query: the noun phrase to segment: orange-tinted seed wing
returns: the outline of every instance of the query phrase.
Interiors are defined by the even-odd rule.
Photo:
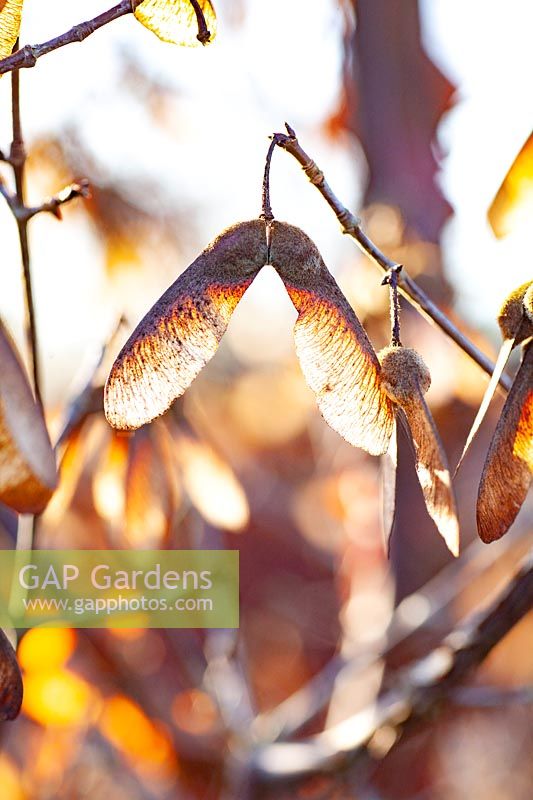
[[[517,221],[529,220],[533,207],[533,132],[528,138],[519,152],[500,186],[488,212],[488,220],[496,236],[500,238],[508,234],[512,229]]]
[[[15,719],[18,714],[21,706],[23,691],[21,674],[13,648],[10,643],[3,630],[0,629],[0,720],[2,721]]]
[[[484,542],[490,542],[498,539],[505,534],[513,522],[525,499],[531,482],[533,471],[533,339],[525,345],[522,361],[504,406],[488,451],[478,492],[477,509],[477,520],[479,535]]]
[[[371,344],[361,324],[327,268],[314,244],[301,230],[285,223],[273,222],[270,261],[279,274],[298,313],[294,331],[297,352],[306,381],[316,395],[319,408],[327,423],[350,443],[376,456],[386,452],[394,426],[394,414],[392,404],[382,389],[379,363]]]
[[[176,398],[182,394],[215,353],[233,312],[240,299],[266,261],[267,254],[264,223],[257,220],[236,225],[228,229],[209,246],[161,297],[137,327],[119,354],[111,370],[105,389],[105,414],[111,425],[119,429],[135,429],[164,413]]]

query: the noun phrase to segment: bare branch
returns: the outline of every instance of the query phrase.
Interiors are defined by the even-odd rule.
[[[369,238],[362,229],[360,219],[354,216],[338,199],[327,182],[323,173],[300,145],[293,129],[286,124],[288,134],[275,133],[272,138],[278,146],[285,150],[297,160],[313,185],[317,188],[334,212],[342,227],[342,231],[353,238],[365,254],[386,273],[401,266],[387,257]],[[468,355],[488,374],[492,375],[494,365],[453,323],[431,300],[408,274],[404,269],[398,279],[398,286],[403,295],[422,313],[439,327]],[[502,375],[499,383],[508,392],[512,383],[507,375]]]
[[[406,669],[394,687],[370,706],[341,723],[317,735],[296,743],[279,743],[259,747],[252,757],[253,768],[260,781],[294,780],[318,772],[342,769],[364,753],[373,736],[383,727],[391,727],[399,734],[433,713],[442,703],[453,698],[457,686],[476,668],[505,636],[533,607],[533,560],[530,553],[518,572],[489,607],[455,630],[428,656]]]
[[[119,4],[94,18],[76,25],[66,32],[52,39],[40,44],[32,45],[27,45],[0,61],[0,75],[18,69],[34,67],[40,57],[66,45],[77,42],[81,42],[97,30],[122,16],[133,12],[132,0],[122,0]]]

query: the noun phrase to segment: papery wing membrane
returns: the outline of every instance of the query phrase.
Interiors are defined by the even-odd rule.
[[[275,222],[272,235],[271,262],[278,272],[298,313],[294,331],[297,352],[306,381],[315,394],[321,413],[330,426],[350,443],[376,455],[386,452],[394,425],[394,414],[391,402],[382,389],[379,363],[367,335],[312,242],[302,231],[286,224]]]
[[[456,505],[446,457],[434,421],[421,392],[401,404],[408,421],[415,449],[415,464],[418,477],[423,493],[427,510],[452,554],[459,555],[459,527],[456,512]]]
[[[510,355],[515,343],[515,339],[508,339],[503,342],[490,380],[464,446],[463,450],[455,471],[457,473],[485,417],[493,397],[496,391],[501,376],[509,359]]]
[[[533,471],[533,339],[525,345],[522,361],[504,406],[488,451],[478,491],[477,510],[477,520],[479,535],[484,542],[492,542],[505,534],[514,520],[524,501],[531,483]]]
[[[236,306],[260,269],[266,262],[265,224],[258,220],[236,225],[226,231],[212,243],[160,298],[137,327],[119,354],[111,370],[105,389],[105,413],[110,424],[119,429],[135,429],[164,413],[176,398],[182,394],[216,351]]]

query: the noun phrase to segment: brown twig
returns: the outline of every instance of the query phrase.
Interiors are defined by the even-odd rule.
[[[390,288],[390,308],[391,330],[391,345],[394,347],[401,347],[400,330],[400,308],[398,287],[399,279],[399,274],[402,269],[401,265],[389,270],[386,276],[382,281],[382,285],[388,285]]]
[[[286,123],[287,134],[277,133],[273,134],[273,141],[296,159],[309,179],[322,195],[334,212],[342,227],[342,231],[353,238],[365,254],[386,273],[401,266],[390,259],[370,240],[361,227],[361,221],[342,205],[327,182],[323,173],[300,145],[293,129]],[[410,303],[439,327],[468,355],[489,375],[493,373],[494,365],[453,323],[431,300],[408,274],[403,270],[398,282],[400,290]],[[508,376],[502,375],[499,382],[504,389],[510,391],[511,381]]]
[[[404,599],[395,610],[389,624],[384,646],[376,650],[364,648],[345,655],[337,654],[306,684],[272,710],[259,715],[254,724],[254,732],[261,741],[287,740],[299,734],[310,722],[314,721],[329,703],[335,681],[345,667],[361,671],[378,662],[386,660],[396,648],[413,636],[442,624],[441,618],[446,611],[473,582],[510,557],[519,558],[523,554],[527,531],[516,538],[511,534],[498,542],[499,550],[497,556],[476,539],[462,552],[460,561],[455,560],[440,571],[422,587]],[[421,603],[428,608],[428,614],[421,620],[411,620],[406,611],[412,602]]]
[[[383,695],[376,703],[324,732],[297,743],[280,743],[258,747],[252,758],[253,770],[261,781],[266,782],[295,780],[319,772],[339,770],[353,763],[356,758],[364,753],[373,736],[383,727],[390,727],[400,734],[431,714],[444,702],[453,697],[457,687],[473,670],[479,666],[489,653],[505,636],[533,607],[533,561],[530,554],[518,572],[489,607],[452,632],[431,654],[408,668],[394,687]]]
[[[272,157],[277,143],[273,138],[268,149],[265,164],[264,174],[262,186],[262,208],[260,218],[265,220],[267,249],[267,260],[270,261],[270,251],[272,228],[272,224],[274,217],[271,206],[270,195],[270,172]]]
[[[33,296],[30,256],[27,227],[27,220],[19,218],[15,215],[19,238],[23,272],[23,281],[25,296],[25,334],[32,372],[34,393],[37,402],[42,409],[42,400],[40,380],[39,358],[37,340],[35,310]],[[20,74],[16,69],[12,75],[12,141],[9,160],[13,168],[15,180],[15,195],[16,205],[20,208],[25,207],[25,194],[24,187],[26,156],[22,132],[20,106]]]
[[[81,42],[97,30],[122,16],[133,12],[132,0],[122,0],[119,4],[90,20],[78,24],[59,36],[40,44],[34,45],[27,45],[0,61],[0,75],[18,69],[34,67],[40,57],[66,45],[77,42]]]

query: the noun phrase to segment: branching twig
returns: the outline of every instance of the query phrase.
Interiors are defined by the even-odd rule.
[[[133,11],[132,0],[122,0],[119,4],[94,18],[76,25],[66,32],[52,39],[38,45],[27,45],[0,61],[0,75],[17,69],[34,67],[40,57],[66,45],[77,42],[81,42],[97,30],[118,18]]]
[[[266,745],[258,748],[252,757],[253,769],[259,779],[265,782],[297,779],[318,772],[340,769],[350,764],[365,751],[368,744],[377,731],[386,726],[401,732],[431,714],[443,702],[453,697],[457,686],[484,660],[489,653],[504,637],[533,607],[533,561],[529,555],[521,569],[485,611],[454,631],[428,656],[407,669],[395,687],[383,695],[376,703],[326,731],[301,742]]]
[[[27,220],[20,219],[15,215],[18,231],[21,253],[25,299],[25,332],[31,367],[35,397],[38,403],[42,408],[42,401],[40,381],[39,359],[37,341],[35,311],[33,297],[30,258],[27,227]],[[25,205],[24,179],[25,175],[26,155],[22,132],[20,108],[20,76],[17,69],[12,73],[12,126],[13,136],[9,159],[14,171],[16,191],[15,196],[17,206],[22,209]]]
[[[279,133],[274,134],[273,139],[277,145],[288,152],[299,162],[309,179],[322,195],[334,212],[342,227],[343,232],[353,238],[362,250],[378,267],[387,272],[400,266],[385,255],[369,238],[362,229],[360,220],[342,205],[325,179],[324,175],[317,165],[301,147],[294,131],[290,126],[286,124],[287,134]],[[437,325],[490,376],[495,366],[453,323],[431,300],[408,274],[404,270],[399,278],[398,284],[401,292],[417,309]],[[500,379],[501,386],[508,391],[512,385],[507,375],[502,375]]]
[[[254,733],[260,741],[286,740],[297,735],[319,715],[329,703],[336,679],[346,666],[361,671],[376,663],[387,659],[394,650],[412,636],[437,625],[440,619],[449,607],[473,581],[484,575],[497,564],[509,558],[510,552],[516,556],[523,552],[523,542],[527,534],[515,538],[512,534],[498,542],[499,550],[497,557],[476,538],[461,555],[461,560],[451,562],[419,589],[404,599],[395,610],[388,627],[385,646],[376,650],[365,648],[342,655],[338,653],[306,684],[272,710],[259,715],[254,723]],[[411,620],[407,610],[412,603],[424,605],[428,609],[427,614],[422,620]]]

